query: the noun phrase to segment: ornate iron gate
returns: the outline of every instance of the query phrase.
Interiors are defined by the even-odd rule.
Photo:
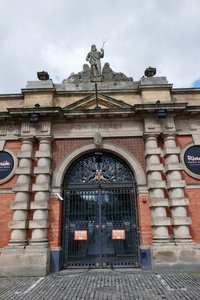
[[[139,235],[137,215],[136,192],[136,187],[133,175],[127,166],[119,159],[107,153],[93,153],[82,158],[74,163],[68,172],[65,177],[63,186],[64,194],[64,201],[63,216],[64,220],[63,233],[63,267],[107,267],[120,266],[139,267]]]

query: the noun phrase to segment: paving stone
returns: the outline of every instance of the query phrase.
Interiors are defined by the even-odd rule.
[[[93,270],[89,271],[77,270],[68,270],[52,274],[44,278],[1,278],[0,283],[0,300],[46,300],[62,300],[130,300],[186,300],[200,300],[200,274],[156,274],[149,272],[132,272],[128,270]]]

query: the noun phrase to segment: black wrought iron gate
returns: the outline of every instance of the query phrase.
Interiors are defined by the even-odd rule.
[[[117,158],[105,153],[95,153],[83,158],[74,164],[64,180],[64,211],[63,215],[64,219],[63,234],[63,267],[113,267],[118,266],[139,267],[139,235],[137,215],[136,194],[136,190],[133,176],[128,167],[122,161]]]

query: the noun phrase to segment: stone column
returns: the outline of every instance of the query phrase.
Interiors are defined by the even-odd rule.
[[[48,229],[49,225],[48,218],[49,204],[49,200],[51,177],[51,161],[52,157],[51,150],[51,143],[52,139],[50,135],[47,137],[39,137],[39,151],[37,151],[35,156],[38,160],[37,167],[34,168],[34,175],[36,175],[36,182],[33,186],[33,191],[35,194],[34,200],[31,204],[31,210],[33,210],[33,220],[29,221],[29,228],[32,229],[32,234],[31,239],[29,245],[32,246],[41,246],[48,247]]]
[[[22,140],[21,151],[18,155],[19,163],[16,173],[18,176],[16,184],[13,189],[15,193],[15,201],[11,204],[11,208],[13,211],[13,219],[9,223],[9,228],[11,228],[11,238],[8,246],[25,246],[27,243],[28,214],[30,203],[30,198],[32,179],[33,159],[32,161],[33,153],[33,137],[27,137]]]
[[[176,147],[176,139],[175,135],[171,134],[164,134],[163,136],[164,144],[165,148],[164,155],[166,162],[167,186],[168,191],[169,195],[169,203],[171,210],[171,223],[173,227],[174,239],[175,243],[182,242],[192,242],[189,230],[189,226],[191,223],[191,218],[187,216],[187,212],[186,208],[189,203],[189,199],[185,197],[184,190],[186,185],[184,180],[182,180],[181,170],[183,169],[182,165],[179,159],[180,152],[180,148]]]
[[[171,225],[169,216],[167,217],[166,207],[168,207],[168,199],[164,195],[164,191],[166,187],[166,183],[162,178],[162,173],[164,169],[163,165],[160,162],[160,157],[162,152],[160,148],[158,147],[157,142],[157,134],[149,134],[145,136],[146,140],[146,148],[145,153],[147,165],[147,173],[148,185],[150,196],[151,217],[151,221],[153,232],[153,243],[158,243],[169,242],[170,239],[168,230],[168,226]]]

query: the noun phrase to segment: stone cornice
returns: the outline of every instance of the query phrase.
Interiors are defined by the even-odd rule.
[[[102,108],[84,109],[68,107],[63,108],[55,106],[41,107],[14,108],[8,108],[7,111],[0,112],[0,120],[9,120],[13,119],[19,122],[26,120],[28,121],[30,114],[38,114],[41,120],[53,119],[54,118],[61,119],[79,117],[90,117],[94,118],[107,117],[128,117],[133,116],[137,117],[146,116],[150,113],[155,114],[159,109],[166,110],[166,115],[172,114],[185,115],[197,113],[200,113],[200,106],[188,106],[187,102],[174,103],[174,102],[162,102],[157,103],[150,103],[136,104],[132,106],[128,107],[122,107],[106,109]]]

